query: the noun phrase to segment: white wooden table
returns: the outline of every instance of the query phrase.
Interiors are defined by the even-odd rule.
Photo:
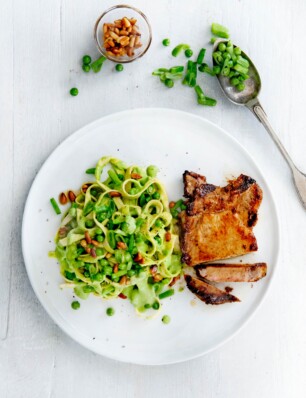
[[[86,53],[97,55],[92,35],[94,21],[102,11],[117,2],[111,1],[56,0],[48,1],[1,0],[0,9],[2,58],[0,64],[0,168],[1,172],[0,255],[0,397],[45,398],[100,396],[104,398],[184,397],[242,397],[306,397],[306,306],[305,302],[306,272],[306,213],[302,208],[293,189],[289,169],[263,128],[246,109],[235,107],[223,97],[215,79],[206,78],[206,92],[218,99],[218,107],[210,109],[197,106],[193,94],[179,85],[173,90],[164,89],[157,79],[150,76],[152,69],[172,63],[169,51],[160,45],[162,38],[170,37],[172,43],[189,42],[195,50],[206,45],[210,37],[209,26],[214,20],[229,27],[233,38],[254,60],[261,74],[263,87],[261,100],[272,123],[297,165],[306,171],[306,117],[304,91],[306,84],[304,39],[305,35],[306,0],[187,0],[139,0],[130,2],[144,11],[152,22],[154,38],[150,51],[144,58],[126,67],[123,73],[115,73],[111,63],[106,63],[102,72],[96,75],[82,73],[79,60]],[[32,181],[45,159],[56,146],[77,129],[97,118],[113,112],[132,108],[153,106],[168,107],[185,110],[204,117],[223,127],[246,147],[257,161],[271,185],[277,202],[282,230],[282,244],[278,270],[267,299],[247,326],[227,344],[202,358],[178,365],[159,367],[142,367],[115,362],[93,354],[70,339],[53,323],[35,297],[27,277],[21,252],[20,231],[24,204]],[[79,87],[79,97],[71,97],[68,90],[74,86]]]

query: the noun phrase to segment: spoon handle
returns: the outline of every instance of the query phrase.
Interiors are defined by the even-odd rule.
[[[291,169],[294,183],[298,194],[304,208],[306,209],[306,175],[299,170],[295,165],[292,160],[287,151],[279,139],[268,120],[267,116],[260,103],[257,99],[247,104],[247,106],[255,115],[263,125],[278,148]]]

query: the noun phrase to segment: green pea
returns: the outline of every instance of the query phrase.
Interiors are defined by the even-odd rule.
[[[245,88],[245,84],[243,83],[239,83],[236,87],[239,92],[240,90],[240,92],[244,90]]]
[[[158,310],[160,306],[159,302],[157,301],[152,304],[152,308],[155,310]]]
[[[151,308],[151,304],[148,304],[148,303],[144,305],[144,308],[147,309]]]
[[[153,165],[151,165],[147,167],[146,172],[149,177],[154,177],[152,178],[156,177],[156,176],[158,172],[159,171],[157,167]]]
[[[95,224],[96,223],[92,220],[86,220],[85,225],[87,228],[92,228]]]
[[[162,322],[165,324],[169,324],[171,320],[170,316],[166,315],[165,314],[162,318]]]
[[[124,68],[122,64],[117,64],[115,68],[116,70],[116,71],[120,72],[123,71]]]
[[[80,304],[79,301],[73,301],[71,304],[72,309],[76,310],[80,308]]]
[[[231,55],[226,51],[222,53],[222,56],[224,60],[227,59],[231,60],[229,59],[231,59]]]
[[[96,228],[95,232],[97,235],[101,235],[103,232],[101,228]]]
[[[79,92],[77,88],[71,88],[70,93],[71,96],[77,96]]]
[[[82,60],[84,65],[86,65],[90,64],[92,60],[90,56],[88,55],[84,55],[86,56],[83,56]]]
[[[226,44],[222,42],[222,44],[221,42],[218,46],[218,50],[222,52],[224,52],[226,49]]]
[[[101,266],[108,266],[109,263],[108,262],[106,259],[100,259],[99,262]]]
[[[100,242],[100,243],[104,241],[104,237],[101,235],[97,235],[95,239],[99,242]]]
[[[167,38],[163,40],[162,43],[164,46],[169,46],[170,44],[170,39]]]
[[[106,309],[106,314],[109,316],[113,316],[115,314],[115,310],[111,307],[110,307]]]
[[[235,47],[234,50],[233,49],[235,55],[240,55],[241,53],[241,49],[239,47]]]
[[[91,66],[87,64],[83,64],[82,67],[83,71],[86,73],[90,72],[91,67],[89,67]]]
[[[239,85],[240,82],[238,78],[234,77],[233,76],[230,80],[231,85],[235,86]]]
[[[160,219],[157,219],[155,223],[155,225],[158,229],[159,228],[163,227],[164,224],[163,223]]]
[[[159,192],[155,192],[152,196],[152,198],[157,200],[160,199],[160,193]]]
[[[186,49],[185,52],[185,56],[188,58],[192,57],[193,53],[194,52],[190,49]]]
[[[104,277],[102,273],[98,273],[94,275],[93,276],[93,280],[98,282],[102,282]]]
[[[171,88],[174,86],[174,83],[172,79],[166,79],[165,82],[166,87]]]
[[[103,250],[99,248],[97,249],[96,250],[96,255],[98,256],[102,256],[103,254]]]

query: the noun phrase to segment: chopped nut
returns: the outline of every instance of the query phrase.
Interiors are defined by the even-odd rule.
[[[109,33],[111,37],[117,41],[118,41],[119,37],[117,34],[111,31],[109,32],[111,33]]]
[[[84,240],[81,240],[80,245],[84,248],[88,247],[87,246],[87,244],[86,240],[82,239]]]
[[[143,263],[144,260],[141,254],[138,252],[134,258],[134,261],[138,263]]]
[[[119,269],[118,264],[115,264],[113,268],[113,272],[116,273],[117,273]]]
[[[122,284],[126,284],[127,279],[126,275],[123,275],[120,279],[119,284],[124,285]]]
[[[128,45],[129,45],[130,39],[126,36],[121,36],[119,39],[119,43],[124,47]]]
[[[93,243],[92,242],[92,240],[90,236],[88,231],[85,231],[85,237],[87,244]]]
[[[131,36],[129,42],[129,47],[134,47],[135,43],[135,36]]]
[[[121,197],[122,196],[120,192],[116,191],[110,191],[109,194],[111,197]]]
[[[117,241],[117,248],[120,249],[124,250],[127,249],[127,245],[123,242],[119,241],[118,243]]]
[[[170,283],[169,285],[170,287],[174,285],[180,278],[179,274],[178,276],[174,277]]]
[[[142,176],[140,174],[136,173],[131,173],[131,177],[132,179],[136,179],[137,180],[142,178]]]
[[[171,239],[171,234],[168,230],[165,234],[165,239],[168,243]]]
[[[76,196],[73,191],[69,191],[68,193],[68,197],[70,201],[71,202],[75,202]]]
[[[91,253],[91,249],[88,247],[86,247],[85,250],[87,254],[90,254]]]
[[[131,25],[130,21],[129,21],[125,16],[122,20],[123,25],[126,27],[130,27]]]
[[[91,248],[90,251],[91,256],[95,258],[97,257],[96,252],[94,248]]]
[[[150,267],[150,272],[153,277],[157,272],[158,268],[157,265],[154,265]]]
[[[91,243],[96,247],[100,246],[99,245],[99,242],[95,240],[91,240]]]
[[[162,275],[158,274],[154,275],[153,278],[154,282],[159,282],[163,279]]]
[[[60,204],[64,205],[67,204],[68,200],[66,194],[62,192],[59,196],[59,200]]]
[[[175,206],[175,202],[173,201],[172,200],[169,204],[169,207],[170,209],[174,207]]]
[[[107,252],[105,256],[108,260],[112,255],[111,253]]]

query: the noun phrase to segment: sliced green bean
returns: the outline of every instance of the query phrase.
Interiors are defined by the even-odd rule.
[[[180,44],[176,46],[172,51],[172,56],[177,57],[182,51],[186,51],[185,50],[190,48],[191,47],[187,44]]]
[[[55,199],[53,197],[52,199],[51,197],[50,202],[54,210],[57,215],[61,214],[61,211]]]
[[[206,49],[204,48],[202,48],[199,53],[197,59],[197,64],[199,64],[199,65],[203,63],[206,51]]]

